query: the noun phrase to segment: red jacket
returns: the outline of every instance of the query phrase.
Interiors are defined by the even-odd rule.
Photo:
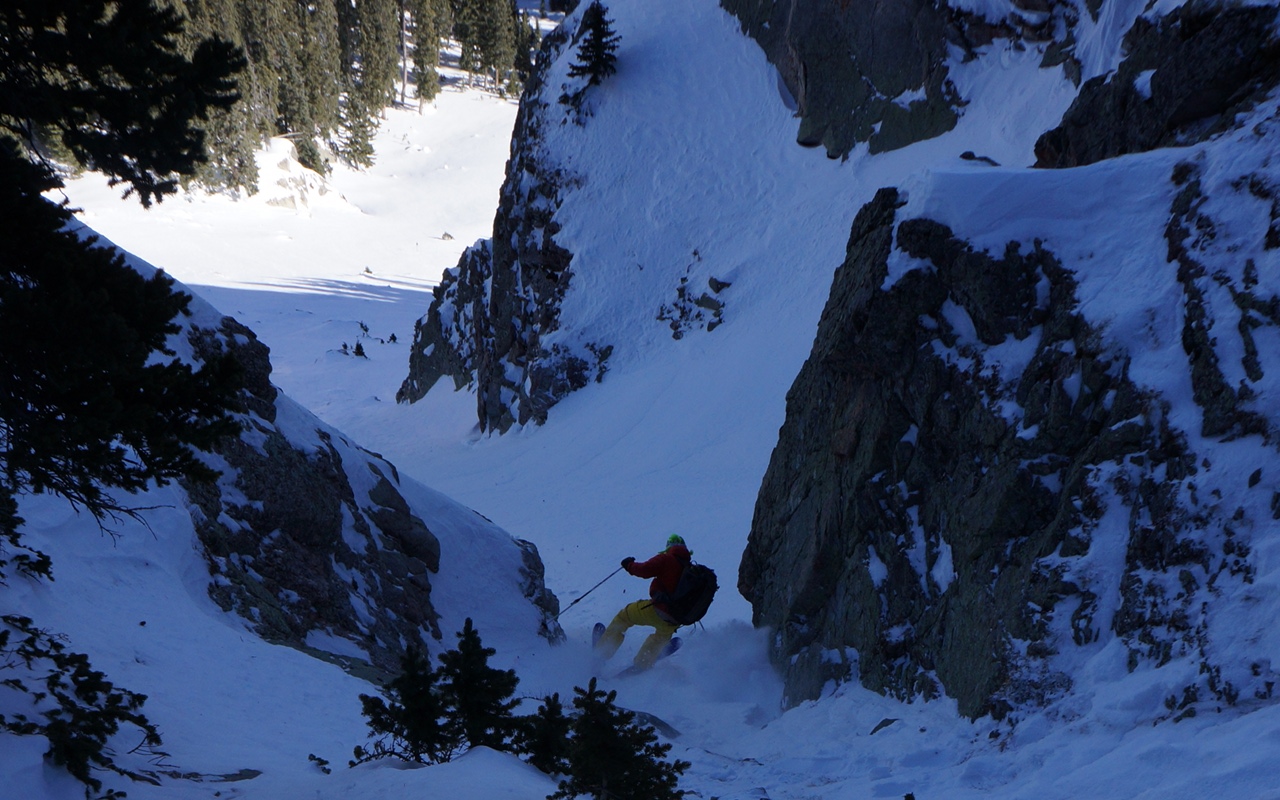
[[[674,545],[645,562],[632,562],[626,569],[632,575],[643,578],[653,578],[650,587],[650,596],[655,597],[660,595],[673,593],[686,566],[690,563],[691,554],[687,547],[682,545]],[[653,604],[659,611],[666,612],[666,606],[658,601]]]

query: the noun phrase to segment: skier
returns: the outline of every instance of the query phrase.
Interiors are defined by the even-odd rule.
[[[630,575],[653,579],[650,588],[651,599],[632,602],[621,609],[596,642],[596,650],[605,661],[611,658],[622,644],[627,630],[634,625],[650,626],[656,630],[647,638],[634,658],[635,670],[642,671],[650,668],[668,645],[680,624],[673,619],[660,597],[669,597],[674,593],[683,573],[690,563],[692,555],[681,536],[674,534],[668,538],[665,550],[645,562],[638,562],[632,557],[623,558],[621,565]]]

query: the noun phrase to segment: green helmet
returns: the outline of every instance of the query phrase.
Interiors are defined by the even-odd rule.
[[[673,534],[668,537],[665,547],[669,548],[676,545],[685,546],[685,541],[679,534]]]

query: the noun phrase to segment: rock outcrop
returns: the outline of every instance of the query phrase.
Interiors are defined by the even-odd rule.
[[[872,153],[893,149],[944,133],[956,124],[959,99],[949,81],[946,59],[948,17],[945,8],[927,0],[876,3],[861,1],[838,3],[795,0],[780,3],[755,0],[722,0],[722,6],[740,19],[744,32],[756,39],[779,73],[795,102],[800,124],[797,140],[805,146],[824,146],[831,158],[846,156],[858,142],[868,142]]]
[[[826,682],[855,676],[871,689],[903,698],[951,695],[964,715],[1001,714],[1026,703],[1044,704],[1070,689],[1073,678],[1058,656],[1114,633],[1129,651],[1130,668],[1188,657],[1199,664],[1200,679],[1185,696],[1230,704],[1244,691],[1266,691],[1254,665],[1235,665],[1228,679],[1206,645],[1216,597],[1251,581],[1247,541],[1238,535],[1254,523],[1197,490],[1211,464],[1169,421],[1166,400],[1132,380],[1127,356],[1079,313],[1075,278],[1049,250],[1010,243],[1000,256],[979,252],[936,221],[898,218],[899,194],[884,189],[858,215],[810,357],[788,395],[787,417],[762,486],[738,588],[753,603],[755,624],[776,629],[775,651],[793,702],[818,696]],[[1202,301],[1200,314],[1188,313],[1182,339],[1208,436],[1275,435],[1274,425],[1241,405],[1241,393],[1227,386],[1209,343],[1214,312]],[[1170,214],[1170,259],[1188,259],[1188,231],[1206,229],[1185,216],[1196,181],[1184,166],[1172,178],[1185,186]],[[1178,263],[1189,308],[1204,289],[1205,270]],[[1274,327],[1276,297],[1252,297],[1242,307],[1268,309],[1250,325]],[[1119,555],[1111,586],[1096,571],[1105,553]],[[916,268],[891,276],[891,255],[918,259]]]
[[[245,374],[243,435],[223,442],[207,459],[223,476],[216,484],[184,483],[211,574],[210,595],[222,609],[239,614],[265,640],[299,648],[362,673],[369,668],[394,672],[407,643],[443,640],[441,617],[433,597],[432,577],[439,572],[444,555],[429,512],[407,501],[397,468],[376,454],[361,449],[280,394],[270,382],[269,352],[250,330],[226,317],[218,331],[194,328],[191,338],[196,359],[230,349]],[[444,523],[455,529],[461,516],[467,535],[492,539],[493,558],[511,561],[511,579],[530,606],[532,621],[549,640],[563,636],[554,620],[559,603],[544,585],[542,564],[532,543],[516,541],[473,512],[453,507],[435,511],[455,517]]]
[[[1110,324],[1159,340],[1155,319],[1118,322],[1082,305],[1080,264],[1068,266],[1023,222],[1017,239],[983,249],[937,221],[910,212],[898,190],[883,189],[857,216],[809,357],[787,396],[787,415],[760,492],[738,582],[758,625],[775,629],[774,654],[793,702],[818,697],[829,681],[852,680],[901,699],[950,695],[964,715],[1004,715],[1021,706],[1047,704],[1071,691],[1084,650],[1122,642],[1130,670],[1179,662],[1195,677],[1164,701],[1168,717],[1194,714],[1198,703],[1235,704],[1241,697],[1270,698],[1276,677],[1267,658],[1226,657],[1213,637],[1251,617],[1228,597],[1252,596],[1251,534],[1280,517],[1280,491],[1265,486],[1261,467],[1241,487],[1216,462],[1224,442],[1264,464],[1276,455],[1278,416],[1266,400],[1277,365],[1265,345],[1280,329],[1280,296],[1263,263],[1280,244],[1280,198],[1268,148],[1280,75],[1275,7],[1197,2],[1136,17],[1110,72],[1084,81],[1059,126],[1038,138],[1036,167],[1068,168],[1160,148],[1209,142],[1146,191],[1173,198],[1161,227],[1167,253],[1133,252],[1121,256],[1162,275],[1162,290],[1176,296],[1182,362],[1156,361],[1181,381],[1155,388],[1150,365],[1136,378],[1131,348],[1157,345],[1117,338]],[[1042,66],[1060,66],[1079,85],[1082,68],[1077,32],[1098,31],[1105,4],[1013,3],[1015,14],[999,24],[929,3],[722,2],[764,49],[797,101],[802,144],[822,144],[836,157],[863,140],[876,152],[940,133],[955,119],[943,55],[947,42],[966,53],[995,36],[1042,47]],[[916,123],[905,123],[889,99],[910,92]],[[1102,218],[1077,220],[1073,235],[1087,240]],[[1007,208],[977,227],[994,228],[1023,209]],[[1106,69],[1095,34],[1088,69]],[[1005,174],[983,190],[998,198]]]
[[[571,42],[567,29],[561,28],[546,37],[521,101],[492,237],[469,248],[436,289],[427,315],[415,325],[408,375],[397,394],[399,402],[416,402],[442,378],[450,378],[457,389],[474,384],[478,400],[478,415],[482,429],[506,431],[511,425],[545,421],[548,409],[571,392],[603,377],[611,347],[588,345],[581,351],[543,343],[544,337],[558,329],[560,305],[570,279],[573,254],[556,243],[559,224],[553,219],[562,189],[572,185],[575,178],[564,173],[543,151],[543,130],[551,121],[560,94],[545,83],[549,67]]]
[[[1044,134],[1036,144],[1037,166],[1058,168],[1083,165],[1124,154],[1202,141],[1232,126],[1238,114],[1249,110],[1280,83],[1280,43],[1275,34],[1277,8],[1262,6],[1224,6],[1217,3],[1191,2],[1156,20],[1139,17],[1124,38],[1125,57],[1115,72],[1087,80],[1058,127]]]

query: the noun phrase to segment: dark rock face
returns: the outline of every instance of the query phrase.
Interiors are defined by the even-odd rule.
[[[573,177],[562,173],[542,152],[543,128],[556,101],[543,82],[549,65],[569,42],[568,33],[562,28],[545,39],[537,67],[522,96],[492,239],[479,242],[463,254],[456,268],[449,270],[436,290],[426,317],[416,323],[408,376],[397,393],[398,402],[418,401],[444,376],[452,379],[456,389],[475,383],[481,429],[505,431],[513,424],[545,421],[548,409],[569,393],[601,378],[611,347],[590,345],[585,352],[573,352],[558,346],[544,347],[541,340],[559,327],[559,308],[571,276],[572,254],[555,243],[560,228],[553,218],[562,188],[572,185]]]
[[[1193,1],[1154,22],[1140,17],[1124,39],[1125,59],[1115,73],[1087,80],[1058,127],[1044,134],[1036,144],[1037,167],[1068,167],[1082,165],[1124,154],[1201,141],[1231,126],[1237,114],[1251,108],[1280,82],[1280,43],[1273,34],[1277,11],[1275,7],[1234,7]]]
[[[1000,258],[975,250],[945,227],[927,219],[897,220],[898,194],[884,189],[858,214],[809,358],[787,396],[787,416],[761,488],[738,588],[753,605],[755,623],[777,630],[774,651],[793,702],[817,697],[826,682],[856,676],[872,690],[903,698],[949,694],[966,716],[1001,715],[1020,704],[1046,702],[1070,688],[1071,679],[1054,658],[1065,648],[1087,646],[1108,626],[1126,643],[1132,666],[1184,656],[1200,659],[1205,680],[1192,693],[1230,701],[1241,689],[1223,680],[1205,650],[1209,585],[1251,580],[1231,525],[1200,505],[1194,488],[1200,461],[1167,422],[1163,402],[1133,384],[1125,355],[1111,350],[1077,312],[1075,279],[1049,251],[1010,244]],[[1119,607],[1110,617],[1099,609],[1113,592],[1081,568],[1100,552],[1124,552]],[[890,254],[896,248],[929,264],[891,277]],[[1201,359],[1196,322],[1189,318],[1184,336],[1191,368]],[[1221,415],[1243,427],[1253,419],[1227,401]],[[1206,421],[1218,386],[1205,364]],[[1115,508],[1127,509],[1128,525],[1102,520]]]
[[[224,477],[216,484],[184,483],[213,578],[209,591],[218,606],[244,617],[265,640],[296,647],[359,669],[358,661],[308,646],[311,634],[347,640],[368,654],[374,668],[395,671],[405,643],[443,637],[432,601],[431,576],[440,570],[441,543],[400,493],[398,473],[390,463],[323,430],[292,431],[316,438],[310,450],[296,445],[276,423],[278,394],[270,383],[269,352],[249,330],[227,317],[220,332],[200,331],[194,336],[197,358],[228,346],[247,374],[245,434],[222,443],[213,455]],[[510,542],[521,549],[523,594],[544,612],[542,634],[553,639],[561,635],[554,619],[559,604],[542,582],[542,564],[531,544]]]
[[[869,688],[900,698],[951,695],[965,715],[1002,714],[1021,705],[1046,703],[1072,687],[1066,653],[1114,634],[1127,648],[1130,668],[1192,658],[1202,677],[1165,703],[1171,716],[1193,713],[1196,699],[1232,704],[1243,692],[1271,696],[1260,662],[1227,673],[1208,647],[1211,609],[1227,583],[1249,584],[1254,576],[1246,530],[1261,524],[1198,489],[1211,466],[1168,421],[1168,404],[1130,379],[1130,360],[1079,315],[1076,279],[1048,249],[1009,243],[1002,255],[979,252],[936,221],[899,218],[899,195],[883,189],[856,220],[808,361],[787,396],[787,417],[762,485],[738,587],[753,605],[755,624],[775,629],[774,653],[793,703],[818,696],[826,682],[856,676]],[[996,37],[1047,44],[1042,64],[1080,74],[1074,54],[1075,9],[1053,2],[1016,2],[1020,17],[995,26],[935,4],[721,0],[763,48],[797,101],[801,141],[843,156],[860,140],[881,151],[947,131],[956,119],[943,56],[948,42],[967,53]],[[1140,17],[1124,39],[1124,60],[1115,73],[1087,81],[1059,126],[1038,140],[1037,167],[1071,167],[1134,152],[1199,142],[1232,129],[1280,83],[1277,8],[1192,2],[1161,18]],[[1166,225],[1167,265],[1182,293],[1181,343],[1202,437],[1229,440],[1255,436],[1269,448],[1280,438],[1263,402],[1265,346],[1280,325],[1280,299],[1267,295],[1255,261],[1230,254],[1258,250],[1236,226],[1220,237],[1198,163],[1189,161],[1169,177],[1178,190]],[[1259,235],[1266,250],[1280,248],[1280,181],[1256,171],[1231,182],[1232,193],[1269,207],[1269,222]],[[1101,583],[1094,565],[1104,552],[1115,561],[1114,584]],[[905,92],[918,98],[904,109],[886,100]],[[1255,148],[1275,126],[1254,125]],[[1084,9],[1097,20],[1101,1]],[[905,258],[928,264],[904,270]],[[1243,351],[1239,366],[1222,360]]]
[[[558,598],[545,586],[545,567],[540,558],[536,545],[526,540],[516,540],[522,552],[522,576],[524,580],[522,588],[525,597],[545,613],[541,634],[550,641],[557,642],[561,641],[566,637],[556,621],[561,611]]]
[[[796,101],[800,125],[797,141],[806,146],[824,146],[831,158],[846,156],[858,142],[868,142],[872,153],[889,150],[944,133],[955,126],[957,99],[947,77],[945,61],[948,17],[936,4],[925,0],[903,0],[887,3],[858,0],[836,3],[813,0],[722,0],[722,6],[740,20],[744,31],[758,41]]]
[[[1215,221],[1199,209],[1204,202],[1198,166],[1185,162],[1174,172],[1173,181],[1182,188],[1175,199],[1165,234],[1168,245],[1168,260],[1178,265],[1178,277],[1186,297],[1186,313],[1182,334],[1183,347],[1189,356],[1191,379],[1195,400],[1204,410],[1203,435],[1214,437],[1229,436],[1233,438],[1249,434],[1268,435],[1266,418],[1247,407],[1256,394],[1246,384],[1233,389],[1224,376],[1214,344],[1213,320],[1205,295],[1209,283],[1223,283],[1226,276],[1209,277],[1207,268],[1198,261],[1197,252],[1204,242],[1215,238]],[[1255,384],[1263,378],[1252,330],[1264,324],[1280,324],[1280,303],[1274,298],[1260,298],[1255,295],[1256,269],[1250,282],[1247,266],[1244,278],[1238,286],[1228,280],[1231,295],[1242,314],[1238,331],[1246,352],[1245,372]],[[1255,175],[1253,187],[1257,191],[1268,191]]]

